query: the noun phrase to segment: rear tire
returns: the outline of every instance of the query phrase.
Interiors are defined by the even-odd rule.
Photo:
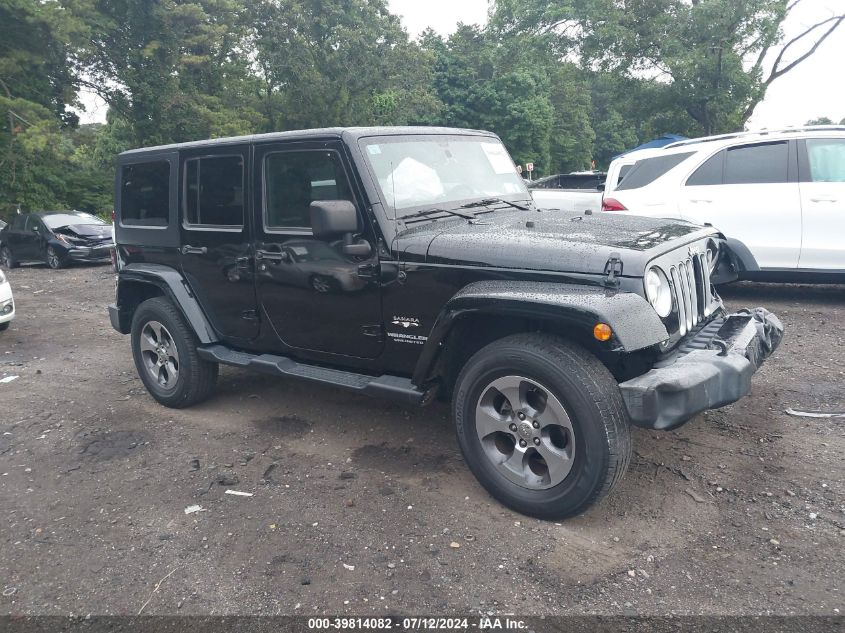
[[[605,366],[584,348],[558,337],[541,334],[518,334],[494,342],[478,351],[466,364],[458,377],[453,402],[453,413],[460,445],[468,465],[481,484],[500,502],[521,513],[544,519],[559,519],[579,515],[606,495],[622,477],[630,461],[631,441],[628,416],[616,382]]]
[[[197,352],[198,341],[179,312],[170,301],[161,296],[144,301],[134,312],[131,329],[131,345],[137,372],[151,396],[162,405],[172,408],[185,408],[206,400],[213,393],[219,370],[218,364],[201,359]]]
[[[0,249],[0,266],[10,269],[18,268],[20,264],[17,260],[15,260],[9,248],[5,246]]]

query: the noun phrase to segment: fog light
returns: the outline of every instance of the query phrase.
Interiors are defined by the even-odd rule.
[[[607,341],[611,338],[612,334],[612,330],[609,325],[603,323],[599,323],[594,326],[593,333],[594,337],[599,341],[603,342]]]
[[[11,303],[6,305],[0,310],[0,314],[5,315],[9,314],[12,312],[13,308],[13,303],[12,305]]]

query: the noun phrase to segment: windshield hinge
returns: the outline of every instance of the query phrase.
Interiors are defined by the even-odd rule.
[[[618,277],[622,275],[623,269],[623,263],[619,253],[611,253],[604,270],[605,276],[604,285],[611,287],[618,287],[620,283]]]

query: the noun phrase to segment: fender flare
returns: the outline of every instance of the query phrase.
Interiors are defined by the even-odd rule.
[[[117,298],[117,310],[119,315],[120,331],[125,334],[129,333],[132,314],[125,312],[125,303],[121,301],[121,286],[122,282],[151,284],[159,288],[174,304],[198,338],[201,344],[219,343],[219,337],[211,325],[189,285],[180,272],[170,267],[157,264],[133,263],[123,266],[118,275]]]
[[[748,247],[741,241],[735,238],[725,238],[725,243],[729,252],[729,256],[737,271],[738,272],[759,272],[760,268],[755,258]]]
[[[423,349],[413,375],[413,383],[420,386],[427,382],[436,364],[446,338],[460,320],[474,314],[524,317],[560,323],[591,332],[596,322],[608,323],[614,332],[607,349],[617,352],[631,352],[652,346],[670,338],[667,329],[650,304],[638,294],[600,287],[562,283],[517,281],[478,281],[466,286],[449,300],[438,316]]]

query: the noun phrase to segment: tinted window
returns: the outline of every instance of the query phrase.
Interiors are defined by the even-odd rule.
[[[310,228],[310,203],[317,200],[352,200],[350,189],[338,155],[333,152],[307,151],[271,153],[265,159],[265,225],[270,228]]]
[[[687,181],[686,186],[692,186],[719,185],[723,183],[724,152],[720,151],[709,159],[694,172]]]
[[[184,218],[186,223],[192,225],[208,225],[230,227],[242,227],[244,219],[244,186],[243,161],[240,156],[225,156],[186,160],[185,168]]]
[[[16,215],[13,219],[11,224],[11,228],[15,230],[20,230],[24,229],[27,216],[23,215]]]
[[[123,166],[122,170],[121,187],[121,222],[126,225],[149,226],[167,226],[169,219],[170,181],[170,165],[167,160]]]
[[[806,144],[810,167],[810,174],[813,182],[845,182],[845,139],[807,139]]]
[[[783,142],[736,147],[727,150],[725,170],[725,184],[735,184],[788,183],[788,142]]]
[[[692,152],[649,158],[638,161],[628,173],[616,189],[619,190],[629,190],[643,187],[651,183],[678,165],[687,158],[692,155]]]
[[[617,179],[617,186],[624,179],[634,166],[635,165],[624,165],[620,167],[619,173]]]

